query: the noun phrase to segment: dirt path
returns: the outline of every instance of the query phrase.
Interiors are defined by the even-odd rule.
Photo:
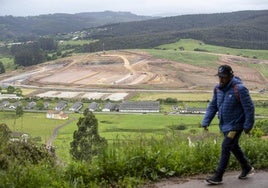
[[[219,185],[216,185],[217,188],[267,188],[268,186],[268,171],[264,171],[260,170],[261,171],[255,171],[257,172],[253,175],[244,180],[239,180],[237,177],[240,172],[226,172],[223,178],[223,183]],[[214,185],[209,185],[206,183],[204,181],[207,176],[206,175],[202,175],[200,176],[193,177],[187,178],[172,178],[168,180],[163,181],[151,185],[147,185],[142,188],[205,188],[213,186]]]
[[[135,70],[131,64],[126,56],[122,55],[103,55],[101,56],[110,57],[118,57],[122,59],[123,60],[125,69],[127,69],[129,71],[129,75],[126,76],[121,78],[118,80],[114,81],[115,84],[123,83],[125,82],[130,85],[134,85],[140,83],[148,77],[153,77],[152,74],[153,73],[147,72],[140,73],[140,72]],[[139,62],[135,63],[138,64]]]
[[[134,75],[135,71],[130,64],[129,60],[124,56],[122,55],[103,55],[101,56],[108,57],[119,57],[123,60],[124,64],[124,67],[129,70],[132,75],[133,73]]]
[[[77,118],[73,118],[64,123],[56,127],[53,131],[52,135],[48,141],[47,141],[46,145],[47,147],[51,147],[52,146],[54,141],[56,138],[58,132],[60,128],[61,128],[67,125],[76,120],[77,120]]]

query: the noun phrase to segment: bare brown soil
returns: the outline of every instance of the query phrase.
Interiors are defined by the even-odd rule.
[[[267,83],[267,79],[255,69],[250,68],[246,65],[242,67],[240,62],[244,62],[258,64],[268,64],[268,61],[264,61],[253,59],[248,59],[238,56],[224,55],[220,55],[219,62],[215,62],[215,67],[204,67],[191,65],[180,62],[176,62],[163,59],[157,59],[143,52],[133,51],[113,51],[104,53],[86,54],[78,55],[49,62],[40,65],[25,69],[25,74],[29,73],[27,79],[15,80],[16,83],[27,85],[49,86],[56,87],[63,86],[73,88],[138,88],[161,89],[211,89],[217,81],[215,75],[217,68],[220,64],[228,64],[232,66],[236,75],[240,77],[247,86],[251,89],[263,88]]]

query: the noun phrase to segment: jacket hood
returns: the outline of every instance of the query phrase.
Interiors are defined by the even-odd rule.
[[[232,84],[242,84],[242,80],[238,77],[236,76],[235,75],[231,81],[232,82],[234,83]]]
[[[217,87],[221,90],[226,90],[231,87],[237,84],[242,84],[242,81],[239,77],[235,76],[230,80],[230,82],[228,84],[223,87],[220,87],[219,83],[218,85],[217,83]]]

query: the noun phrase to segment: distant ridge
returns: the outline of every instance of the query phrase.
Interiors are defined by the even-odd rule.
[[[140,21],[154,18],[153,17],[147,16],[140,16],[133,14],[129,12],[121,12],[105,11],[103,12],[86,12],[74,14],[57,13],[53,14],[47,14],[36,16],[19,17],[7,16],[0,16],[0,40],[4,40],[17,39],[20,37],[27,37],[45,35],[54,35],[58,33],[68,33],[81,30],[86,28],[90,28],[113,23],[136,21]]]
[[[138,48],[151,48],[163,44],[177,41],[181,38],[191,38],[201,40],[207,43],[224,46],[239,48],[264,49],[268,49],[268,10],[260,10],[258,11],[243,11],[227,13],[203,14],[199,14],[176,16],[142,21],[129,23],[120,23],[102,26],[93,30],[89,29],[87,33],[90,33],[89,37],[96,39],[100,39],[99,43],[92,44],[92,48],[96,50],[105,42],[107,49]]]
[[[96,39],[98,41],[85,48],[85,51],[98,51],[102,50],[105,43],[105,50],[118,49],[149,48],[153,48],[159,45],[177,41],[182,38],[192,38],[206,42],[205,43],[237,48],[262,49],[268,49],[268,10],[255,10],[253,11],[242,11],[226,13],[202,14],[194,14],[159,18],[155,17],[140,16],[127,12],[114,12],[110,11],[72,14],[62,14],[60,13],[36,16],[22,17],[5,16],[0,17],[0,40],[17,40],[26,37],[25,42],[28,38],[47,35],[54,36],[60,33],[70,33],[76,31],[84,32],[84,39]]]

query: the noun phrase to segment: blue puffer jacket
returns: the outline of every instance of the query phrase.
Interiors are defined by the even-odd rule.
[[[219,125],[221,132],[227,132],[237,130],[242,130],[244,129],[251,130],[253,126],[254,122],[254,113],[255,109],[247,88],[243,84],[239,77],[233,77],[231,81],[227,85],[222,88],[217,85],[215,86],[212,100],[207,108],[205,116],[202,122],[203,127],[209,126],[212,120],[218,111]]]

